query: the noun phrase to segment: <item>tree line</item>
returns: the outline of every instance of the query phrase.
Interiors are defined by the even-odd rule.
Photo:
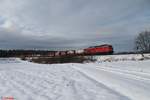
[[[53,52],[54,51],[42,50],[0,50],[0,57],[15,57],[28,56],[36,56],[34,55],[38,56],[36,55],[45,56],[49,54],[49,52]]]

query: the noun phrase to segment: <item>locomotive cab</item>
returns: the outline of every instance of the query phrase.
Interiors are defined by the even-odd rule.
[[[105,44],[106,45],[94,46],[84,49],[85,54],[90,55],[95,55],[100,54],[98,55],[103,54],[112,54],[113,52],[113,47],[111,45]]]

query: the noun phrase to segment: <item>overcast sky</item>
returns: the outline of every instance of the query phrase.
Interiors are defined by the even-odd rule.
[[[133,48],[133,44],[135,36],[140,32],[146,30],[150,30],[150,0],[0,0],[0,48],[3,49],[48,49],[52,50],[57,49],[72,49],[72,48],[76,49],[81,48],[108,43],[113,45],[116,51],[131,51]]]

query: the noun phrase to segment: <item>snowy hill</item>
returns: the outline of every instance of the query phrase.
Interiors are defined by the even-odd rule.
[[[150,60],[138,61],[139,60],[133,61],[127,61],[107,62],[99,63],[101,62],[82,64],[77,64],[73,63],[67,64],[50,64],[52,65],[44,64],[37,64],[25,61],[21,61],[20,59],[16,58],[5,58],[0,60],[0,96],[5,97],[11,97],[9,96],[16,98],[13,100],[149,100],[150,96],[150,69],[149,64],[150,66]]]
[[[98,56],[94,56],[95,59],[97,59],[97,61],[102,62],[106,62],[119,61],[134,61],[143,60],[150,59],[150,54],[144,54],[144,58],[141,54],[127,54],[125,55],[106,55]]]
[[[10,63],[19,63],[23,61],[18,58],[0,58],[0,64],[5,63],[3,64]]]

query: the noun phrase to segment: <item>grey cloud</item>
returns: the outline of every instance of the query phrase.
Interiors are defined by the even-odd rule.
[[[11,48],[40,48],[44,49],[54,48],[54,49],[59,48],[79,48],[86,47],[92,45],[97,45],[103,43],[108,43],[113,44],[117,51],[122,50],[132,50],[133,45],[132,45],[135,35],[139,32],[143,30],[148,29],[150,25],[150,20],[149,22],[150,17],[149,8],[150,10],[149,4],[150,4],[149,0],[14,0],[13,2],[10,0],[3,0],[0,5],[0,16],[6,17],[4,18],[13,22],[17,29],[17,31],[9,32],[4,31],[0,33],[1,37],[4,36],[0,40],[0,47]],[[29,31],[29,33],[26,32]],[[10,35],[13,34],[13,36]]]

